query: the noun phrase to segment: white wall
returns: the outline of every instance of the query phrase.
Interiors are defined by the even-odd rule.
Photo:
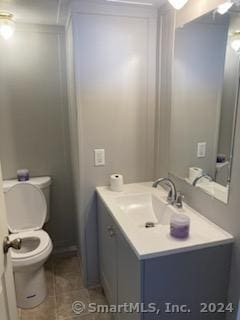
[[[18,25],[16,32],[9,41],[0,40],[0,50],[1,54],[0,65],[0,154],[4,178],[15,178],[17,168],[28,168],[32,176],[50,175],[53,179],[51,209],[51,217],[48,229],[53,240],[55,248],[76,245],[75,228],[75,210],[72,197],[72,181],[70,161],[66,88],[65,73],[65,45],[64,28],[34,25]]]
[[[96,211],[95,186],[108,184],[110,173],[119,172],[123,174],[126,183],[153,179],[154,144],[155,77],[156,73],[156,12],[151,10],[132,10],[124,7],[112,6],[89,6],[85,4],[73,14],[69,27],[73,29],[73,38],[77,109],[71,111],[77,115],[78,123],[79,155],[79,193],[79,219],[82,241],[81,245],[86,263],[87,284],[91,286],[98,282],[97,220]],[[95,148],[104,148],[106,152],[106,167],[94,167],[93,158],[93,152]]]

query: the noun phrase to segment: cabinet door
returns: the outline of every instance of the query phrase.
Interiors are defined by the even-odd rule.
[[[118,301],[118,305],[122,305],[125,303],[131,304],[132,306],[139,307],[138,303],[142,302],[141,295],[141,271],[142,273],[141,263],[138,259],[133,250],[129,245],[123,235],[119,231],[117,239],[118,265],[117,272],[118,284],[117,297]],[[118,320],[141,320],[141,313],[137,311],[130,313],[120,313],[116,316]]]
[[[116,227],[114,222],[110,214],[109,214],[102,201],[98,201],[98,216],[99,238],[99,246],[100,268],[100,276],[102,285],[109,303],[112,304],[117,304],[117,255],[116,232]]]

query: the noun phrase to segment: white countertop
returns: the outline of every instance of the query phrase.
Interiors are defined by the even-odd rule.
[[[174,209],[187,215],[191,219],[190,234],[189,239],[179,240],[170,236],[170,225],[157,225],[156,227],[147,229],[145,228],[140,228],[132,224],[128,217],[124,213],[116,201],[121,196],[150,193],[159,198],[166,203],[167,192],[162,188],[154,189],[151,182],[147,182],[145,183],[137,183],[124,185],[124,188],[122,192],[113,192],[107,187],[97,187],[96,189],[98,194],[112,215],[113,218],[118,226],[122,231],[130,245],[132,247],[139,259],[144,259],[176,253],[189,251],[233,242],[233,236],[184,203],[183,209]]]

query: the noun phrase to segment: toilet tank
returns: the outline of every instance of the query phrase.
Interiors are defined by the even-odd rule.
[[[20,182],[16,179],[8,180],[4,180],[3,183],[3,191],[5,192],[17,184],[22,183],[29,183],[41,189],[45,197],[47,205],[47,213],[46,222],[48,222],[50,217],[50,188],[52,181],[53,180],[49,177],[32,177],[34,178],[30,178],[28,181],[24,182]]]

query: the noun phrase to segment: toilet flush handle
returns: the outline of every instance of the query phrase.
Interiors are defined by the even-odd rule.
[[[13,249],[20,250],[21,248],[22,240],[19,238],[17,238],[12,241],[11,242],[9,238],[7,235],[4,239],[3,244],[3,250],[5,254],[7,254],[10,248],[15,248]]]

